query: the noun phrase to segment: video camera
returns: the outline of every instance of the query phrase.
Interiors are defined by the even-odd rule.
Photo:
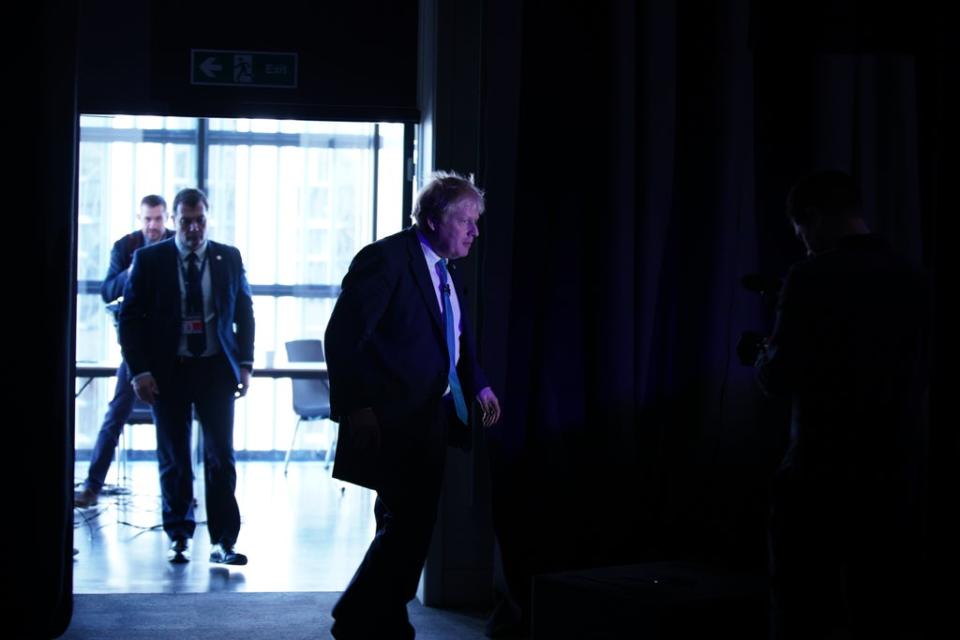
[[[746,274],[740,280],[742,286],[749,291],[760,294],[761,298],[770,314],[774,313],[782,284],[780,278],[774,278],[760,274]],[[736,347],[738,358],[743,365],[752,366],[754,365],[760,353],[765,347],[766,334],[756,331],[744,331],[741,335]]]

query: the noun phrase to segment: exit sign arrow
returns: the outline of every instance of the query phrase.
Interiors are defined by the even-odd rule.
[[[216,63],[215,57],[207,57],[200,66],[201,70],[207,78],[216,78],[216,73],[222,70],[222,65]]]

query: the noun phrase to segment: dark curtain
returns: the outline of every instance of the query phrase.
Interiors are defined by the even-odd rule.
[[[502,184],[515,185],[512,220],[499,223],[512,238],[509,278],[485,282],[485,295],[508,299],[488,307],[488,315],[502,312],[505,320],[488,319],[485,346],[502,341],[504,425],[488,433],[493,471],[493,510],[507,590],[525,608],[532,575],[557,570],[658,559],[691,559],[763,572],[768,482],[786,443],[787,406],[761,397],[749,368],[740,365],[733,350],[742,329],[770,330],[770,302],[739,284],[746,273],[778,277],[802,254],[783,213],[786,193],[792,181],[817,168],[838,168],[856,174],[864,191],[868,222],[919,264],[933,265],[931,231],[936,209],[935,152],[939,57],[919,50],[915,33],[936,27],[923,15],[903,14],[903,29],[887,17],[856,13],[854,6],[815,6],[801,14],[814,35],[793,33],[794,23],[762,13],[745,0],[710,3],[524,3],[520,23],[515,176],[487,168]],[[500,57],[488,52],[488,83],[494,82]]]
[[[14,73],[9,84],[17,98],[7,103],[9,187],[6,192],[6,276],[12,285],[4,323],[6,338],[5,454],[6,548],[8,592],[11,598],[4,627],[10,638],[52,638],[64,633],[72,614],[73,548],[72,506],[73,450],[73,392],[75,264],[74,241],[77,134],[76,91],[76,2],[51,0],[13,9],[7,22],[21,34],[9,69]]]

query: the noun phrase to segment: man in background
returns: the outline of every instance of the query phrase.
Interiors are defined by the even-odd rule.
[[[86,508],[96,505],[114,454],[121,432],[133,409],[136,397],[130,383],[129,367],[122,361],[116,372],[116,386],[113,398],[110,402],[93,449],[87,476],[81,489],[75,493],[75,507]],[[172,237],[175,232],[166,228],[167,208],[165,200],[160,195],[147,195],[141,200],[138,218],[141,225],[140,230],[127,234],[114,243],[111,253],[109,269],[100,290],[101,296],[105,303],[118,307],[128,278],[134,252],[141,248]]]
[[[791,398],[790,444],[774,480],[769,533],[774,632],[777,640],[834,637],[907,638],[916,622],[910,599],[916,593],[915,556],[920,545],[919,516],[929,313],[928,293],[924,278],[880,236],[870,232],[862,215],[859,189],[852,176],[836,171],[821,171],[798,181],[787,198],[787,215],[808,256],[789,270],[781,290],[773,335],[755,351],[757,379],[766,393]]]

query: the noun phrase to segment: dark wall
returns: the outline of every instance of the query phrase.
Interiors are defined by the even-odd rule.
[[[280,0],[248,9],[248,5],[218,1],[204,2],[173,1],[140,3],[113,0],[82,3],[79,36],[79,105],[82,113],[145,113],[200,116],[376,119],[417,121],[417,1],[313,2],[302,0]],[[190,49],[298,53],[299,79],[297,88],[239,88],[190,84]]]
[[[7,335],[6,358],[19,366],[7,369],[4,379],[4,414],[7,460],[3,466],[4,481],[15,505],[5,516],[7,540],[13,545],[6,555],[8,595],[2,626],[9,638],[48,638],[60,635],[68,625],[72,610],[72,493],[74,382],[71,367],[74,350],[75,233],[74,198],[76,179],[76,112],[75,76],[77,3],[52,0],[16,8],[4,21],[18,33],[6,41],[18,42],[11,66],[11,87],[16,87],[18,99],[5,105],[4,121],[17,124],[7,129],[8,170],[6,195],[8,235],[27,240],[7,247],[4,269],[12,286],[6,295],[20,311],[4,320],[4,327],[16,327]]]

